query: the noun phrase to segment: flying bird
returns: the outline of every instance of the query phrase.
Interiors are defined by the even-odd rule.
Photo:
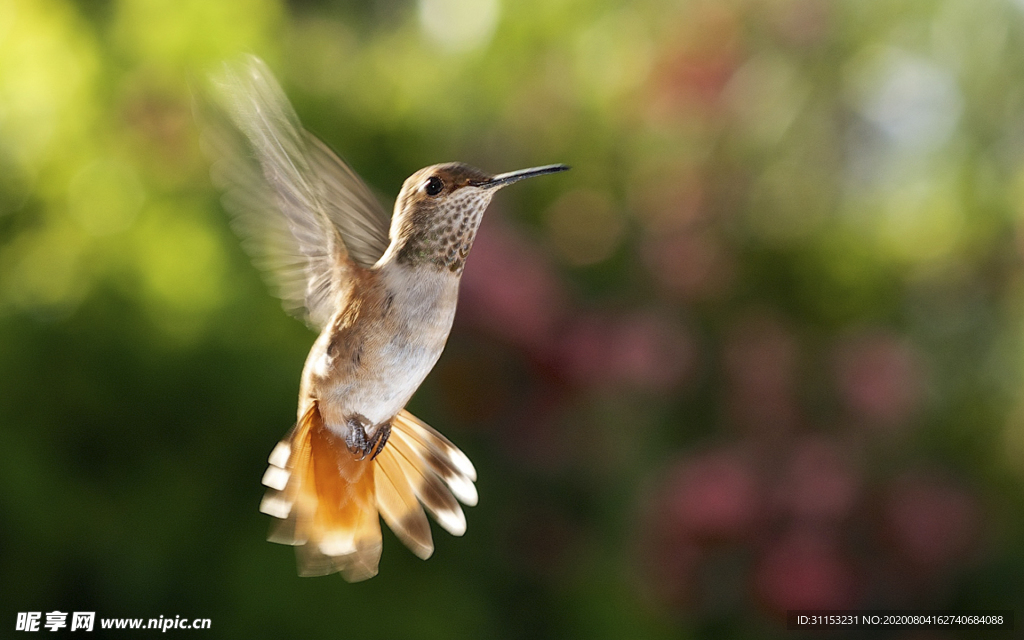
[[[214,80],[216,105],[204,130],[204,144],[214,159],[212,173],[244,246],[267,275],[285,306],[320,332],[306,360],[301,379],[296,424],[273,449],[262,482],[268,488],[259,509],[277,520],[268,539],[296,547],[299,574],[309,576],[339,572],[350,582],[375,576],[382,548],[380,517],[413,553],[426,560],[434,550],[425,508],[446,531],[460,537],[467,528],[461,504],[477,504],[476,471],[467,456],[446,438],[404,409],[442,353],[454,319],[460,278],[484,211],[496,191],[521,179],[566,170],[562,164],[492,175],[462,163],[437,164],[417,171],[404,182],[390,217],[365,182],[326,145],[305,129],[269,69],[260,59],[252,56],[230,65]]]

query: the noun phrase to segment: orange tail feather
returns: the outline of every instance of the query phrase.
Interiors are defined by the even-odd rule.
[[[351,454],[342,439],[324,425],[315,402],[292,431],[273,451],[262,483],[270,488],[260,505],[263,512],[281,519],[272,529],[269,540],[296,546],[300,576],[310,576],[341,572],[348,581],[364,580],[376,574],[382,546],[378,513],[406,546],[424,560],[433,552],[431,533],[421,502],[425,505],[446,530],[458,536],[465,531],[465,518],[454,497],[469,505],[476,504],[475,471],[464,454],[438,433],[403,410],[392,422],[392,437],[374,461]]]

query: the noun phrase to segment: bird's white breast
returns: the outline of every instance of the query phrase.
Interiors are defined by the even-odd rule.
[[[339,432],[345,430],[344,420],[354,414],[362,415],[374,426],[390,419],[402,410],[436,363],[445,345],[453,320],[457,301],[458,277],[450,272],[426,268],[416,269],[391,262],[382,268],[382,283],[392,299],[388,314],[377,322],[378,326],[368,329],[376,334],[367,339],[357,375],[336,380],[321,399],[322,411],[329,427]],[[314,373],[325,372],[334,365],[323,351],[310,365]]]

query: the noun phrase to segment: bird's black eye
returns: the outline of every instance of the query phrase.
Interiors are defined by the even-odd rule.
[[[444,189],[444,183],[438,176],[431,176],[426,183],[425,188],[425,192],[430,196],[436,196]]]

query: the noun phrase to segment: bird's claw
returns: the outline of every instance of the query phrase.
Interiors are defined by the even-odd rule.
[[[388,440],[391,432],[391,424],[387,422],[378,426],[374,434],[369,443],[369,450],[372,451],[371,460],[375,459],[380,452],[382,451]]]
[[[349,451],[354,454],[362,454],[360,460],[365,459],[369,454],[372,461],[383,449],[390,435],[391,427],[389,422],[383,423],[377,427],[372,437],[368,437],[366,431],[368,424],[366,420],[360,416],[349,419],[349,429],[345,439]]]

